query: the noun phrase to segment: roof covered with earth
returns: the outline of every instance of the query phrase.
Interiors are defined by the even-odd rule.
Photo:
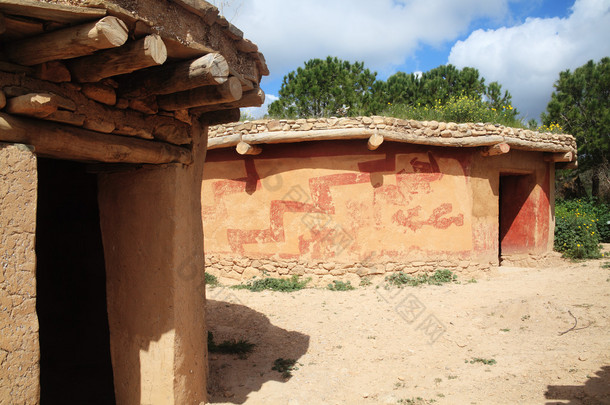
[[[241,146],[238,151],[247,149],[243,144],[252,145],[328,140],[357,139],[369,139],[369,149],[375,149],[384,141],[400,142],[425,145],[455,147],[492,147],[501,148],[504,154],[511,149],[546,152],[563,156],[554,161],[572,162],[576,160],[576,143],[574,137],[566,134],[542,133],[526,129],[506,127],[501,125],[480,123],[461,123],[407,120],[380,116],[358,117],[282,120],[265,120],[240,122],[210,127],[209,134],[208,149],[214,149]]]

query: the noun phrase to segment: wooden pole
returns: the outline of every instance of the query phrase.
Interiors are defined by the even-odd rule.
[[[382,135],[377,132],[374,133],[374,134],[369,137],[367,146],[369,150],[375,150],[383,143],[384,139],[383,135]]]
[[[155,34],[147,36],[139,40],[128,43],[118,48],[98,52],[93,55],[80,58],[74,61],[70,65],[70,69],[75,79],[80,82],[96,82],[108,77],[124,74],[152,66],[161,65],[167,60],[167,50],[161,37]]]
[[[259,88],[257,88],[252,90],[244,92],[241,98],[234,102],[217,104],[200,107],[196,107],[191,109],[191,113],[196,114],[200,114],[215,111],[232,109],[246,107],[256,107],[260,106],[264,103],[265,97],[265,93]]]
[[[8,58],[18,64],[29,66],[38,64],[53,60],[74,58],[90,54],[98,50],[121,46],[128,39],[128,29],[124,22],[114,16],[107,16],[98,21],[67,28],[43,34],[11,43],[7,45],[5,51]]]
[[[43,88],[52,93],[52,97],[57,98],[58,109],[69,110],[86,117],[83,125],[89,129],[101,132],[113,132],[114,134],[132,136],[148,139],[156,138],[156,133],[161,131],[165,134],[167,126],[173,126],[173,132],[179,132],[181,136],[171,136],[177,139],[190,139],[190,129],[188,125],[174,118],[155,115],[146,115],[128,108],[128,103],[120,108],[112,108],[87,98],[82,92],[73,91],[65,87],[42,82],[38,80],[6,73],[0,71],[0,83],[4,84],[2,90],[8,98],[25,95],[31,92],[31,88]]]
[[[263,149],[259,146],[257,146],[251,145],[245,142],[241,141],[236,146],[236,151],[241,155],[257,155],[261,153]]]
[[[93,162],[154,164],[177,163],[189,164],[192,159],[191,153],[188,149],[164,143],[97,133],[79,128],[60,125],[43,121],[32,120],[16,117],[9,114],[0,113],[0,141],[22,143],[33,145],[37,154],[43,156],[63,159]]]
[[[485,157],[487,157],[499,155],[508,153],[510,151],[510,147],[511,146],[506,143],[498,143],[498,144],[491,146],[485,148],[481,150],[481,155]]]
[[[43,2],[38,0],[2,0],[0,3],[0,10],[6,14],[32,17],[41,20],[72,24],[97,18],[100,18],[106,15],[106,8],[93,8]]]
[[[5,19],[3,14],[0,14],[0,35],[3,34],[6,30],[6,24]]]
[[[242,97],[242,86],[240,81],[235,77],[230,77],[225,83],[215,86],[206,86],[158,97],[158,103],[159,107],[165,110],[171,111],[195,107],[236,101]]]
[[[559,162],[555,163],[555,168],[558,169],[577,169],[578,167],[578,161],[576,160],[569,162]]]
[[[229,71],[228,63],[223,56],[217,53],[211,53],[194,60],[170,64],[166,64],[131,75],[121,88],[123,97],[132,98],[141,98],[153,95],[162,95],[174,93],[208,85],[216,85],[224,83],[228,79]]]
[[[574,154],[571,152],[566,152],[564,153],[545,153],[544,157],[544,161],[549,162],[570,162],[574,159]]]
[[[198,118],[201,124],[205,126],[218,125],[239,121],[240,117],[240,109],[232,109],[230,110],[224,110],[216,111],[200,114]]]
[[[57,111],[59,106],[57,99],[54,95],[46,93],[31,93],[21,96],[13,97],[8,100],[6,107],[6,111],[12,114],[25,115],[33,117],[42,118],[47,116]]]
[[[241,141],[241,134],[233,134],[231,135],[214,137],[208,139],[208,150],[216,149],[221,148],[235,146]]]
[[[66,66],[62,62],[58,61],[50,61],[36,66],[35,71],[36,77],[42,80],[54,82],[56,83],[69,82],[71,81],[71,76],[70,72]]]

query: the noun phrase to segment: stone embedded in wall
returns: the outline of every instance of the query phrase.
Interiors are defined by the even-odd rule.
[[[35,243],[37,193],[37,161],[33,152],[23,145],[7,144],[0,143],[0,261],[2,265],[0,275],[0,404],[39,404],[39,363],[38,320],[36,312],[36,265],[34,248]]]
[[[325,286],[329,280],[343,279],[350,280],[355,286],[364,278],[377,278],[380,282],[388,275],[400,272],[411,274],[433,273],[437,270],[448,269],[463,278],[470,275],[487,271],[498,263],[483,264],[464,260],[456,261],[445,260],[437,261],[401,262],[384,261],[376,263],[367,263],[357,262],[349,263],[308,261],[299,259],[253,259],[246,257],[221,257],[211,254],[206,254],[206,271],[230,283],[243,283],[253,278],[270,277],[289,277],[295,275],[305,278],[311,278],[310,286]],[[248,264],[243,271],[235,263]]]

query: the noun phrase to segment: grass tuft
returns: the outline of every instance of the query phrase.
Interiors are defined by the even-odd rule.
[[[487,365],[494,365],[497,363],[495,359],[487,359],[481,358],[475,357],[477,358],[472,358],[470,361],[466,360],[464,361],[467,363],[473,364],[477,363],[481,363]]]
[[[251,353],[256,345],[244,339],[237,340],[226,340],[219,344],[216,344],[214,340],[213,333],[209,330],[207,339],[208,345],[208,350],[210,353],[229,354],[235,354],[242,358],[246,358],[249,353]]]
[[[211,287],[215,287],[219,285],[219,282],[217,277],[212,274],[206,272],[204,275],[206,285],[210,286]]]
[[[268,290],[284,292],[291,292],[303,289],[312,278],[301,280],[298,275],[294,275],[290,278],[266,278],[250,280],[244,284],[241,284],[230,287],[236,289],[245,289],[254,292],[259,292],[264,290]]]
[[[286,379],[292,377],[292,371],[295,371],[299,369],[299,367],[295,365],[298,363],[293,359],[289,359],[279,358],[274,361],[274,365],[271,369],[277,371],[282,374],[282,377]]]
[[[445,283],[449,283],[457,281],[457,276],[449,270],[445,269],[441,270],[437,270],[431,277],[427,274],[423,274],[415,276],[411,276],[403,272],[395,273],[385,278],[388,284],[401,287],[406,286],[418,286],[423,284],[436,285],[440,285]]]
[[[327,288],[332,291],[345,291],[354,290],[355,288],[356,287],[352,286],[350,281],[345,282],[337,280],[334,280],[332,284],[327,284]]]

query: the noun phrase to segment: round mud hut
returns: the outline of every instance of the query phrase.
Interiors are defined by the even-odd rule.
[[[543,133],[491,124],[427,122],[375,116],[370,117],[284,120],[266,120],[219,125],[210,129],[202,192],[202,210],[207,271],[230,282],[240,282],[265,275],[276,277],[296,275],[310,277],[320,285],[339,279],[358,283],[361,278],[399,272],[414,273],[448,269],[460,275],[486,271],[502,263],[526,265],[543,260],[552,253],[554,221],[554,168],[576,166],[576,143],[571,135]]]

